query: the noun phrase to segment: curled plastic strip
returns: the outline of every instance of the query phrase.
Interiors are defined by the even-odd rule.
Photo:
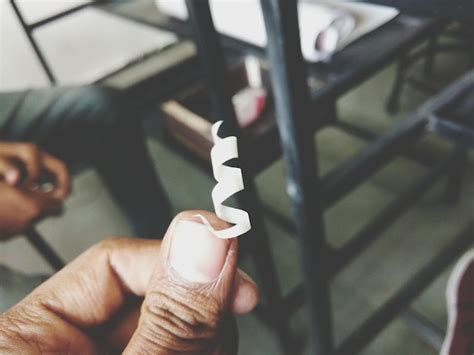
[[[223,205],[224,201],[236,193],[244,189],[242,173],[240,168],[226,166],[224,163],[230,160],[238,157],[237,138],[233,136],[223,138],[219,137],[218,132],[220,127],[223,122],[219,121],[212,126],[212,133],[214,144],[211,150],[211,158],[214,178],[218,181],[212,192],[212,198],[216,215],[221,219],[233,225],[233,226],[223,230],[215,230],[203,216],[200,216],[208,227],[217,237],[227,239],[237,237],[247,232],[251,229],[249,214],[244,210]]]

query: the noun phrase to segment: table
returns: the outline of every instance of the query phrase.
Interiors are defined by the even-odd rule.
[[[469,22],[474,22],[474,2],[470,0],[432,0],[428,1],[424,0],[368,0],[367,2],[395,7],[399,8],[404,13],[422,16],[432,16],[447,19]]]
[[[439,26],[439,21],[433,18],[424,18],[403,14],[351,44],[336,54],[334,56],[330,63],[308,63],[308,70],[309,76],[321,84],[312,87],[312,95],[315,100],[321,96],[334,98],[342,95],[373,75],[400,55],[422,41]],[[189,27],[186,22],[170,17],[158,12],[153,1],[140,0],[129,3],[114,3],[101,6],[104,10],[162,29],[173,32],[185,38],[189,38],[191,34]],[[265,59],[265,50],[255,46],[227,36],[222,34],[223,44],[230,55],[243,54],[252,54]],[[366,55],[370,47],[370,56]]]

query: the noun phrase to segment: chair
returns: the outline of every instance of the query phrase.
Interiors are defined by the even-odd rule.
[[[474,47],[472,44],[474,36],[474,29],[468,24],[439,20],[439,28],[432,34],[423,47],[413,52],[404,53],[400,58],[397,64],[397,70],[395,79],[392,90],[387,101],[386,108],[389,113],[394,113],[398,111],[400,98],[404,86],[407,84],[420,91],[433,94],[441,89],[440,85],[429,81],[435,74],[435,64],[436,56],[442,53],[459,53],[464,54],[469,57],[469,67],[474,66]],[[411,69],[420,61],[423,61],[423,79],[413,77]],[[444,37],[450,39],[450,43],[440,43],[440,39]]]
[[[425,176],[392,202],[384,209],[345,245],[336,250],[328,246],[324,236],[323,211],[352,189],[420,139],[429,127],[429,115],[447,106],[453,99],[473,83],[474,73],[470,73],[458,83],[425,104],[405,121],[377,139],[360,153],[325,176],[319,178],[315,161],[312,132],[308,128],[309,112],[314,116],[310,108],[316,98],[311,102],[306,80],[306,70],[299,46],[299,36],[296,5],[282,0],[261,0],[268,36],[268,53],[271,64],[271,74],[275,95],[277,117],[287,174],[287,189],[292,200],[293,216],[297,229],[301,252],[304,276],[304,295],[298,290],[290,296],[290,309],[297,308],[305,297],[311,317],[311,335],[313,354],[356,354],[386,325],[408,306],[434,278],[471,244],[474,232],[472,225],[460,234],[450,246],[441,252],[416,274],[344,341],[336,347],[333,341],[330,305],[328,296],[331,278],[347,265],[363,250],[369,245],[438,179],[447,173],[464,154],[463,149],[456,149],[452,155],[439,163]]]
[[[305,296],[308,301],[313,325],[311,335],[315,353],[328,354],[333,352],[330,303],[328,298],[330,279],[347,265],[386,229],[436,181],[446,175],[459,153],[455,152],[447,159],[436,165],[430,173],[384,209],[341,250],[332,249],[324,239],[323,211],[332,205],[392,159],[400,155],[411,154],[409,148],[424,134],[427,120],[418,114],[371,144],[361,153],[324,177],[318,176],[312,136],[322,126],[330,124],[373,140],[374,136],[338,121],[335,106],[336,98],[371,75],[390,61],[394,55],[415,45],[431,33],[437,21],[403,17],[388,24],[375,34],[366,38],[366,42],[355,44],[339,55],[328,66],[310,65],[307,71],[301,56],[295,3],[275,0],[262,1],[269,40],[269,63],[262,63],[270,69],[277,116],[271,108],[264,119],[247,129],[238,129],[231,101],[231,77],[235,71],[226,72],[226,58],[234,65],[235,53],[251,53],[260,57],[266,57],[262,50],[216,34],[207,1],[191,0],[187,4],[193,30],[185,29],[185,24],[160,16],[153,20],[142,18],[136,13],[133,18],[167,29],[173,28],[179,33],[194,33],[212,107],[211,120],[207,120],[192,112],[176,117],[176,113],[184,109],[175,103],[186,103],[197,89],[189,88],[180,99],[164,104],[164,111],[168,118],[167,144],[198,166],[210,172],[208,154],[212,143],[209,135],[210,121],[222,119],[226,133],[239,137],[240,160],[246,188],[237,198],[241,207],[249,211],[253,226],[252,235],[241,239],[245,251],[251,255],[255,263],[266,303],[257,309],[257,314],[273,328],[287,353],[297,352],[287,325],[290,315],[303,304]],[[282,296],[262,221],[263,212],[289,230],[297,231],[301,246],[305,284],[294,288],[286,297]],[[362,327],[341,349],[340,353],[346,353],[354,344],[354,352],[362,348],[375,333],[374,324],[385,324],[395,317],[408,301],[413,299],[428,282],[465,246],[469,236],[467,231],[460,238],[455,246],[444,253],[412,280],[380,310],[374,314],[367,326]],[[294,206],[294,221],[289,220],[261,204],[252,179],[279,156],[283,150],[288,176],[287,189]],[[306,76],[327,82],[327,86],[307,88]],[[367,59],[365,48],[374,45],[381,50],[379,55]],[[386,45],[386,37],[401,34],[395,38],[393,47]]]

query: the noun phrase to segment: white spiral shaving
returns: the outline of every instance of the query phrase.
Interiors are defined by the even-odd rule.
[[[230,160],[238,157],[237,138],[233,136],[222,138],[218,136],[218,131],[223,121],[217,121],[212,128],[212,133],[214,145],[211,151],[211,158],[214,178],[216,179],[217,183],[212,192],[212,198],[216,215],[221,219],[233,225],[232,227],[222,230],[215,230],[206,219],[201,216],[204,222],[208,227],[217,237],[226,239],[237,237],[249,231],[251,227],[249,215],[246,211],[236,208],[223,205],[224,201],[236,193],[244,189],[242,173],[240,168],[225,166],[224,163]]]

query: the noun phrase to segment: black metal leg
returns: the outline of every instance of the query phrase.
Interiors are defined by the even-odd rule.
[[[21,26],[22,26],[33,49],[51,84],[56,84],[56,79],[52,71],[42,53],[40,49],[33,36],[32,31],[33,29],[25,22],[23,17],[15,1],[16,0],[9,0],[20,22]]]
[[[326,109],[324,110],[323,111],[329,116],[327,121],[330,122],[337,122],[339,117],[338,114],[337,106],[337,102],[334,100],[332,100],[326,104]]]
[[[304,283],[311,324],[310,331],[312,354],[331,354],[333,348],[332,327],[329,294],[329,282],[327,271],[329,248],[324,238],[323,209],[318,189],[318,172],[313,140],[313,131],[307,127],[310,113],[310,99],[306,79],[306,67],[301,53],[296,2],[281,0],[261,0],[268,40],[267,50],[271,65],[271,76],[275,100],[277,121],[282,145],[287,177],[287,191],[291,199],[292,210],[300,246]]]
[[[399,108],[399,102],[402,89],[404,84],[407,66],[409,61],[408,58],[408,54],[404,54],[399,60],[397,64],[397,69],[395,81],[390,95],[387,101],[386,108],[389,113],[396,113]]]
[[[271,250],[270,242],[266,228],[264,224],[262,205],[260,201],[253,181],[247,181],[245,184],[245,189],[244,193],[237,197],[238,202],[241,207],[248,211],[251,217],[252,229],[248,236],[244,236],[241,240],[241,248],[249,252],[255,266],[262,293],[265,299],[265,305],[264,316],[266,321],[273,329],[281,346],[285,353],[290,354],[295,354],[293,337],[288,322],[289,315],[283,304],[283,299],[278,277]]]
[[[459,148],[459,151],[452,168],[448,176],[444,199],[446,203],[453,203],[457,201],[460,196],[462,190],[462,186],[463,180],[465,176],[466,171],[468,162],[468,154],[467,149],[463,148]]]
[[[425,77],[428,78],[434,74],[434,68],[437,49],[438,41],[438,33],[432,35],[428,41],[426,55],[424,64],[423,71]]]
[[[335,354],[340,355],[351,355],[359,353],[381,330],[399,314],[405,310],[422,292],[428,286],[451,264],[468,248],[472,245],[474,230],[474,225],[470,224],[457,235],[451,244],[445,247],[433,258],[427,263],[406,282],[395,294],[390,297],[388,301],[381,306],[359,327],[349,336],[343,342],[338,348]]]
[[[246,168],[245,149],[240,149],[239,154],[241,158],[238,163],[242,170],[245,190],[236,195],[239,205],[248,212],[251,218],[252,228],[250,235],[242,237],[242,248],[248,248],[255,263],[262,290],[267,302],[266,314],[270,325],[274,328],[284,349],[290,353],[291,349],[290,333],[287,318],[287,313],[283,306],[281,291],[271,253],[270,245],[263,218],[262,207],[252,177],[250,177]],[[227,69],[219,38],[213,24],[208,2],[207,0],[187,0],[187,6],[193,28],[201,62],[207,81],[213,109],[217,118],[224,121],[223,127],[226,135],[233,135],[241,137],[231,99]],[[239,137],[239,144],[245,144],[244,140]]]
[[[470,64],[470,68],[473,68],[474,66],[474,33],[472,33],[470,37],[469,48],[470,48],[469,51]]]
[[[41,236],[34,228],[31,228],[25,232],[25,235],[34,248],[39,252],[53,269],[57,271],[63,268],[65,264],[64,262]]]

